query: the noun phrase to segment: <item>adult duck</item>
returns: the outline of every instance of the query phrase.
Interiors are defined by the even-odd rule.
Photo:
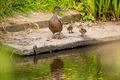
[[[55,34],[57,34],[57,36],[61,34],[61,32],[63,29],[63,25],[57,16],[58,12],[62,11],[62,10],[59,6],[55,6],[54,9],[53,14],[50,20],[49,21],[49,26],[48,26],[50,30],[53,34],[54,37],[52,38],[55,38]]]

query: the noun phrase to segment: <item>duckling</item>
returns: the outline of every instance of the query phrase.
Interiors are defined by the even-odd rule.
[[[73,30],[73,21],[71,21],[71,23],[68,27],[67,29],[69,33],[75,33],[71,30]]]
[[[57,32],[60,36],[60,34],[63,29],[63,25],[59,19],[58,20],[57,14],[59,11],[63,11],[62,10],[59,6],[55,6],[54,8],[53,15],[49,21],[49,26],[48,26],[50,30],[53,34],[54,36]]]
[[[83,26],[82,23],[81,21],[78,27],[79,28]]]
[[[88,30],[84,29],[82,25],[79,25],[80,28],[79,31],[81,34],[81,36],[84,36],[87,31]]]

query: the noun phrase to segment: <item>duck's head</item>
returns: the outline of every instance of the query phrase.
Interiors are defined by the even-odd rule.
[[[54,11],[61,11],[61,8],[59,6],[55,6],[54,9]]]
[[[62,15],[64,11],[60,8],[62,7],[56,6],[55,5],[53,13],[58,13],[62,12]]]
[[[81,22],[77,27],[78,28],[83,28],[83,26]]]

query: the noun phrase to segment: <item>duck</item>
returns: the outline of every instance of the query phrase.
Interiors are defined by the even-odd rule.
[[[50,18],[50,20],[49,20],[49,25],[48,25],[49,29],[52,32],[55,39],[55,34],[58,34],[57,36],[60,35],[62,30],[63,30],[63,25],[62,22],[59,19],[58,17],[57,14],[59,11],[62,11],[62,9],[59,6],[56,6],[54,8],[52,17]],[[62,39],[60,38],[60,39]],[[60,37],[61,37],[61,36]]]
[[[85,28],[84,29],[81,23],[79,26],[80,27],[79,31],[81,34],[81,36],[84,36],[87,31]]]
[[[73,26],[74,24],[72,20],[71,23],[68,27],[67,29],[69,33],[70,35],[70,33],[74,33],[73,30]]]

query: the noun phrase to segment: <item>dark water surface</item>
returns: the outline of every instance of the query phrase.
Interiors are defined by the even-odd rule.
[[[105,43],[94,45],[77,48],[69,50],[59,51],[37,55],[37,64],[34,64],[33,59],[34,61],[33,56],[32,56],[21,58],[17,61],[15,61],[16,64],[15,69],[15,73],[17,77],[17,80],[120,80],[120,40],[118,41],[117,41]]]

